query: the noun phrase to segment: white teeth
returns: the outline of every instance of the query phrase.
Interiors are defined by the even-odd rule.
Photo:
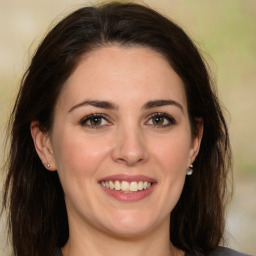
[[[109,185],[110,189],[114,189],[115,186],[113,182],[111,181],[109,181]]]
[[[143,181],[140,181],[138,184],[138,188],[139,190],[143,190]]]
[[[119,181],[115,181],[114,185],[115,183],[115,190],[120,190],[121,189],[121,185]]]
[[[125,181],[122,181],[121,186],[121,190],[126,192],[130,190],[130,186],[129,182]]]
[[[134,192],[138,191],[138,186],[137,182],[131,182],[130,185],[130,191]]]
[[[127,181],[113,181],[109,180],[111,181],[101,181],[100,185],[101,184],[104,187],[122,192],[135,192],[143,190],[150,188],[152,184],[151,182],[143,181],[136,182],[136,181],[129,182]]]

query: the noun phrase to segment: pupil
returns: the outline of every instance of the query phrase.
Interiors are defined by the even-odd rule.
[[[163,120],[164,122],[163,117],[156,117],[153,119],[153,123],[157,125],[159,125],[163,124]]]
[[[101,123],[101,118],[97,117],[96,117],[92,119],[91,120],[91,124],[94,125],[100,125]]]

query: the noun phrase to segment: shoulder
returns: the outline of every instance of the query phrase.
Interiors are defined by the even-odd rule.
[[[204,255],[205,256],[253,256],[251,255],[246,254],[227,248],[223,247],[219,246],[221,247],[218,247],[214,250],[209,253],[210,254]],[[198,255],[203,256],[202,254],[194,254],[186,253],[186,255],[184,256],[191,256]]]
[[[250,255],[239,252],[228,248],[223,247],[219,247],[217,248],[213,251],[211,252],[209,256],[250,256]]]

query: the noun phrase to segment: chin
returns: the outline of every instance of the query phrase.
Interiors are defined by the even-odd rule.
[[[130,214],[127,216],[119,216],[115,218],[111,222],[108,228],[110,232],[120,237],[127,237],[127,238],[140,236],[149,232],[150,232],[150,230],[154,229],[156,223],[155,222],[150,216],[146,216],[141,214],[137,214],[133,215],[134,214]]]
[[[150,232],[150,230],[148,227],[138,226],[120,226],[116,227],[112,227],[111,231],[110,232],[116,236],[122,238],[131,238],[140,237]]]

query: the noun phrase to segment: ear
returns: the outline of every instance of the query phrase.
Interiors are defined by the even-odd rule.
[[[192,164],[195,160],[200,148],[201,141],[203,136],[203,129],[204,127],[203,120],[202,118],[198,118],[197,121],[197,134],[195,135],[191,135],[193,136],[192,138],[190,151],[189,153],[188,166]]]
[[[38,155],[46,169],[50,170],[51,171],[55,171],[56,169],[56,164],[54,158],[52,147],[50,139],[49,134],[40,130],[39,124],[37,121],[33,121],[32,123],[31,121],[30,129],[31,133],[34,143],[34,145]]]

